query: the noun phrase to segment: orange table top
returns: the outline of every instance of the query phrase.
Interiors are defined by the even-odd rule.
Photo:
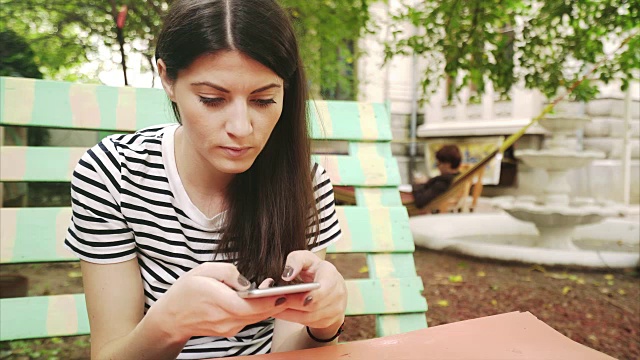
[[[331,360],[362,359],[371,360],[378,359],[401,360],[433,359],[452,360],[456,359],[473,360],[513,360],[528,359],[532,360],[549,359],[568,360],[572,359],[589,360],[610,360],[614,358],[573,341],[558,332],[528,312],[513,312],[437,326],[426,329],[390,336],[318,348],[240,358],[256,360]]]

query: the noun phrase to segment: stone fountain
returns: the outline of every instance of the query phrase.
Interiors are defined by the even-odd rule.
[[[568,139],[570,135],[583,128],[591,120],[586,117],[546,116],[538,123],[553,135],[544,150],[525,150],[517,151],[516,156],[528,166],[545,170],[549,178],[541,196],[516,198],[507,197],[494,199],[494,205],[504,210],[510,215],[520,220],[533,223],[536,227],[540,235],[535,245],[541,247],[557,249],[565,249],[578,250],[573,242],[572,237],[576,226],[592,224],[600,222],[606,218],[618,215],[621,209],[614,204],[599,203],[592,199],[571,199],[569,195],[571,190],[567,180],[567,175],[570,170],[587,166],[591,161],[605,157],[604,153],[595,151],[577,151],[573,142]]]
[[[593,151],[578,151],[570,136],[590,122],[590,118],[561,115],[543,117],[539,122],[551,135],[543,150],[516,150],[516,157],[532,168],[543,169],[547,174],[547,181],[539,196],[500,197],[492,199],[492,204],[504,212],[495,214],[449,214],[411,218],[411,228],[417,245],[435,249],[446,249],[474,256],[551,265],[573,265],[593,267],[629,267],[638,266],[640,257],[640,222],[619,219],[625,212],[625,208],[612,202],[585,198],[571,198],[567,175],[570,170],[587,166],[592,160],[604,158],[604,153]]]

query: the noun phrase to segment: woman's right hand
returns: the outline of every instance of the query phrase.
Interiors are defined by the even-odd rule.
[[[249,281],[240,274],[234,265],[227,263],[203,263],[181,276],[169,289],[148,311],[145,318],[166,333],[169,338],[179,342],[186,342],[191,336],[215,336],[230,337],[235,335],[247,325],[252,324],[276,315],[286,309],[286,298],[279,296],[251,299],[243,299],[237,295],[236,290],[246,290],[250,286]],[[260,287],[268,286],[267,279]]]

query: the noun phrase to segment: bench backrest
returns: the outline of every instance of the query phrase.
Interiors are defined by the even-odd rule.
[[[314,140],[348,141],[346,154],[315,154],[314,158],[326,168],[334,184],[355,186],[358,201],[356,206],[342,206],[337,208],[344,239],[328,249],[329,253],[366,253],[369,279],[347,279],[349,295],[347,315],[376,314],[377,334],[383,336],[426,327],[426,301],[422,296],[423,284],[415,269],[413,255],[414,245],[408,222],[407,210],[402,206],[397,186],[400,182],[398,167],[391,153],[391,136],[389,114],[386,105],[343,101],[312,101],[310,112]],[[107,132],[131,132],[150,125],[174,122],[166,96],[162,89],[144,89],[1,77],[0,82],[0,125],[5,131],[20,129],[15,127],[96,130]],[[62,245],[71,214],[70,206],[58,207],[9,207],[0,209],[0,264],[77,261]],[[6,340],[88,334],[89,328],[83,293],[6,299],[0,300],[0,341]],[[0,179],[3,183],[44,182],[68,182],[77,162],[87,147],[5,146],[0,147]]]

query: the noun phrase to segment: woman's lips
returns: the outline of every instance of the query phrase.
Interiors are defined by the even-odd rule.
[[[250,147],[226,147],[222,146],[221,149],[230,157],[236,158],[245,155],[250,149]]]

